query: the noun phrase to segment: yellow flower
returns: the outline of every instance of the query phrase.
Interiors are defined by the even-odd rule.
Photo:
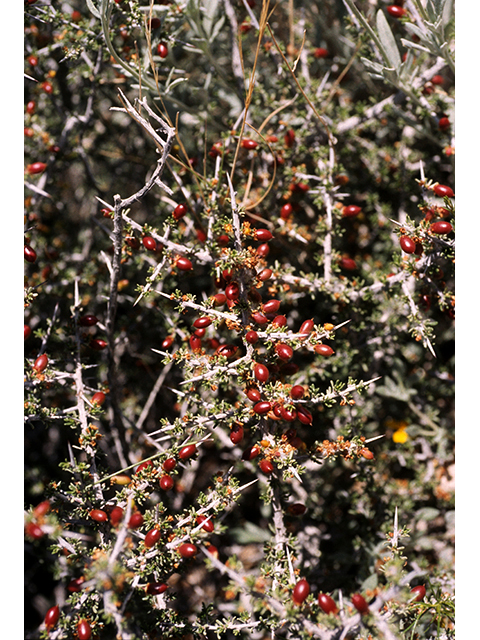
[[[405,427],[402,427],[398,429],[393,433],[392,438],[395,443],[405,443],[408,439],[409,437]]]

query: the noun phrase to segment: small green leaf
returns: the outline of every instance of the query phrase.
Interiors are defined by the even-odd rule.
[[[96,18],[101,19],[101,15],[100,13],[93,3],[92,0],[87,0],[87,6],[90,11]]]
[[[401,62],[400,54],[393,34],[386,18],[382,10],[377,11],[376,19],[378,35],[387,58],[385,62],[391,67],[395,69],[399,69]]]

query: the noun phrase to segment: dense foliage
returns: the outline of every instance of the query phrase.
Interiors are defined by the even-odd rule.
[[[453,0],[408,0],[391,5],[380,0],[270,1],[29,0],[25,1],[25,638],[131,639],[202,638],[454,638],[454,37]]]

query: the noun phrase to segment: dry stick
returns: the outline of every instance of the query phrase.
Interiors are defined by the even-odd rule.
[[[273,524],[275,532],[275,549],[277,553],[277,558],[274,564],[273,571],[273,576],[272,589],[274,592],[278,584],[278,577],[283,573],[284,569],[281,562],[278,561],[278,557],[282,552],[287,542],[288,537],[283,518],[283,510],[281,502],[279,487],[278,483],[274,481],[274,482],[270,484],[271,502],[273,513]]]
[[[333,137],[327,122],[323,116],[317,110],[314,105],[305,92],[303,88],[300,84],[293,70],[281,49],[274,36],[271,27],[267,22],[267,26],[271,36],[276,48],[279,52],[282,58],[294,80],[298,88],[310,107],[313,111],[325,129],[329,140],[334,147],[336,141]]]
[[[230,22],[231,28],[231,40],[232,52],[231,50],[232,68],[233,74],[237,82],[239,94],[243,93],[245,89],[245,79],[244,75],[240,49],[237,38],[239,33],[239,29],[238,22],[236,18],[236,12],[230,0],[223,0],[224,2],[225,12]]]
[[[106,329],[108,344],[108,378],[113,416],[112,432],[116,432],[117,438],[114,438],[118,457],[122,466],[126,467],[128,463],[118,442],[119,439],[122,446],[127,449],[124,432],[123,417],[118,396],[119,388],[116,370],[115,349],[115,322],[118,294],[118,285],[121,273],[121,262],[123,238],[123,211],[136,201],[142,199],[156,184],[171,194],[171,190],[160,179],[175,136],[175,130],[150,109],[145,99],[138,101],[145,109],[150,116],[155,119],[166,136],[166,141],[162,138],[147,120],[131,104],[121,90],[119,90],[120,98],[125,107],[112,109],[127,112],[144,130],[154,141],[161,154],[156,167],[150,178],[141,189],[128,198],[122,199],[118,194],[114,196],[114,220],[113,239],[114,251],[110,271],[110,291],[107,309]]]
[[[165,366],[160,374],[157,379],[153,387],[138,419],[136,423],[136,429],[141,430],[148,414],[165,380],[165,379],[173,365],[173,361]]]
[[[250,76],[250,80],[247,93],[245,100],[244,114],[240,129],[240,131],[230,173],[230,178],[232,182],[242,139],[244,130],[245,128],[248,111],[252,98],[255,81],[255,76],[260,50],[260,45],[266,28],[269,15],[269,0],[263,0],[259,28],[259,33],[256,48],[252,71]]]
[[[326,211],[326,224],[327,228],[324,243],[324,279],[327,284],[330,284],[331,278],[332,246],[333,212],[333,202],[331,193],[327,185],[332,183],[332,178],[335,162],[335,155],[332,141],[329,137],[329,150],[328,173],[324,180],[324,200]]]
[[[78,324],[78,320],[81,304],[77,277],[74,284],[74,305],[73,309],[74,317],[76,350],[75,365],[75,369],[73,377],[75,385],[77,401],[77,407],[82,437],[86,438],[89,433],[88,415],[86,410],[84,392],[84,386],[82,373],[81,350],[82,346]],[[85,444],[85,451],[90,458],[91,473],[94,483],[98,480],[98,476],[95,459],[95,450],[91,445]],[[103,494],[100,484],[95,488],[96,498],[103,502]]]

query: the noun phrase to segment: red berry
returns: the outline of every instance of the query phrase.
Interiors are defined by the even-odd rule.
[[[193,325],[194,327],[199,329],[208,327],[212,322],[211,318],[207,316],[203,316],[203,317],[198,318],[194,321]]]
[[[285,146],[289,147],[288,148],[292,147],[295,141],[295,132],[291,129],[289,129],[284,136],[284,140]]]
[[[106,398],[105,393],[101,392],[96,392],[92,397],[91,402],[96,405],[101,406],[104,402]]]
[[[196,453],[197,449],[196,445],[195,444],[191,444],[185,446],[181,448],[178,454],[178,457],[183,460],[187,459],[191,457]]]
[[[167,57],[169,52],[168,47],[165,43],[161,42],[162,43],[159,43],[157,47],[157,51],[158,55],[162,58],[166,58]]]
[[[30,326],[26,324],[24,324],[24,340],[27,340],[30,336],[32,332]]]
[[[430,228],[431,232],[439,234],[446,234],[450,233],[453,229],[452,225],[448,222],[444,221],[438,221],[434,223],[430,226]]]
[[[314,55],[315,58],[324,58],[328,57],[329,54],[327,49],[321,47],[317,47],[314,51],[313,55]]]
[[[354,205],[347,205],[349,206],[344,206],[342,212],[343,217],[354,217],[358,215],[360,213],[362,209],[358,206]]]
[[[153,17],[149,22],[150,28],[153,29],[157,29],[161,26],[161,22],[160,18],[156,17]]]
[[[403,7],[396,5],[391,5],[387,7],[387,11],[392,17],[399,18],[403,16],[407,13],[405,9]]]
[[[127,236],[125,239],[126,244],[131,248],[137,250],[140,248],[140,242],[138,238],[133,236]]]
[[[45,354],[41,354],[43,355],[38,356],[35,361],[33,367],[34,370],[38,373],[42,372],[47,366],[48,364],[48,356]]]
[[[28,165],[27,166],[27,172],[30,174],[38,174],[44,172],[47,167],[46,163],[40,162],[35,162]]]
[[[406,236],[402,236],[400,239],[400,245],[402,249],[405,253],[411,254],[415,253],[416,247],[416,243],[410,237]]]
[[[35,112],[36,106],[36,105],[35,101],[32,100],[28,102],[26,106],[26,112],[30,115],[31,115]]]
[[[197,352],[195,351],[200,351],[202,346],[201,339],[196,335],[192,335],[189,340],[189,344],[192,351]]]
[[[267,229],[257,229],[256,232],[256,236],[257,240],[259,240],[263,242],[267,242],[273,238],[273,236],[271,232]]]
[[[88,314],[79,318],[78,322],[80,326],[86,326],[84,327],[94,326],[98,321],[97,317],[93,315],[89,314]]]
[[[108,345],[108,343],[104,340],[100,338],[95,338],[91,340],[89,344],[90,348],[91,348],[97,351],[101,351],[105,349]]]
[[[297,411],[295,409],[282,406],[281,409],[281,418],[286,421],[291,422],[292,422],[296,419],[297,415]]]
[[[98,522],[105,522],[108,520],[108,516],[106,512],[104,510],[98,509],[92,509],[89,513],[90,517],[94,520]]]
[[[226,295],[222,293],[218,293],[211,297],[214,303],[214,306],[220,306],[226,303]]]
[[[202,528],[206,531],[210,533],[214,531],[214,524],[212,520],[213,519],[208,519],[208,521],[206,515],[200,515],[196,518],[197,524],[203,524]]]
[[[261,451],[260,449],[257,445],[253,445],[245,450],[242,455],[242,460],[245,460],[250,461],[254,459],[259,456]]]
[[[168,473],[172,471],[176,466],[176,460],[173,458],[168,458],[163,462],[162,466],[163,470],[167,472]]]
[[[293,350],[289,345],[282,343],[278,343],[275,347],[275,351],[278,356],[281,360],[287,361],[291,359],[293,356]]]
[[[53,87],[51,83],[47,81],[46,81],[41,84],[41,87],[45,93],[49,94],[53,93]]]
[[[36,261],[37,257],[36,251],[29,245],[24,245],[24,259],[29,262],[33,263]]]
[[[279,300],[273,299],[266,302],[266,303],[262,305],[262,309],[265,314],[276,313],[278,310],[281,304]]]
[[[188,210],[186,205],[182,203],[176,206],[173,212],[173,216],[175,220],[181,219],[181,218],[185,216]]]
[[[314,322],[312,318],[303,322],[299,330],[299,333],[307,335],[311,332],[314,326]]]
[[[245,340],[250,344],[254,344],[258,341],[259,337],[257,332],[253,330],[251,330],[247,332],[245,336]]]
[[[255,387],[249,387],[246,392],[247,397],[253,402],[259,402],[261,398],[261,394],[259,390]]]
[[[353,259],[346,257],[344,257],[340,259],[339,263],[340,267],[348,271],[352,271],[356,270],[357,266],[355,261]]]
[[[28,63],[32,66],[35,67],[38,65],[38,57],[34,55],[32,55],[27,58]]]
[[[260,363],[257,363],[254,368],[254,375],[256,379],[260,382],[264,383],[268,380],[270,373],[268,368],[264,365]]]
[[[237,282],[233,282],[229,284],[228,284],[225,290],[225,294],[228,300],[236,300],[239,298],[240,292],[240,288]]]
[[[251,139],[244,138],[241,142],[241,146],[246,149],[252,150],[256,148],[259,144],[257,142]]]
[[[149,531],[146,535],[144,541],[144,545],[148,548],[152,548],[159,540],[161,536],[161,532],[159,528],[154,528]]]
[[[359,450],[359,454],[364,458],[368,460],[370,460],[374,459],[374,455],[372,451],[365,447]]]
[[[225,247],[230,243],[230,239],[228,235],[224,234],[222,234],[217,238],[217,242],[218,242],[220,246]]]
[[[44,500],[35,507],[33,512],[35,517],[38,518],[44,516],[50,509],[50,501],[48,500]]]
[[[423,600],[426,594],[426,589],[424,585],[419,585],[411,589],[411,593],[415,596],[413,600],[414,602],[418,602]]]
[[[59,619],[60,615],[60,610],[58,605],[55,605],[48,610],[45,616],[44,621],[45,625],[48,629],[56,625]]]
[[[291,215],[293,211],[293,206],[289,203],[285,203],[282,207],[280,211],[280,217],[285,220],[286,219]]]
[[[142,238],[142,242],[145,248],[150,251],[155,251],[157,247],[157,243],[155,239],[150,236],[146,236]]]
[[[309,584],[305,579],[301,579],[295,586],[292,595],[293,602],[297,605],[301,605],[308,596],[310,592],[310,588]]]
[[[328,345],[321,344],[317,344],[314,348],[315,352],[320,355],[327,357],[330,356],[334,354],[334,350]]]
[[[141,463],[137,468],[135,472],[137,474],[142,471],[150,467],[154,468],[153,467],[153,463],[151,460],[147,460],[147,461]]]
[[[195,556],[197,552],[197,548],[194,544],[190,543],[184,543],[179,546],[177,550],[180,555],[184,558],[190,558]]]
[[[272,406],[270,402],[266,401],[262,401],[257,403],[256,403],[253,408],[254,412],[260,415],[266,414],[267,413],[271,410]]]
[[[233,444],[238,444],[243,440],[244,432],[243,426],[239,424],[234,424],[231,428],[230,435],[230,439]]]
[[[114,527],[118,526],[121,521],[122,521],[124,512],[122,508],[118,506],[115,506],[110,513],[110,522],[113,527]]]
[[[449,117],[442,117],[439,119],[438,126],[440,130],[447,130],[450,126],[450,122],[448,118]]]
[[[263,313],[259,312],[253,312],[251,315],[252,319],[258,324],[263,325],[261,324],[266,324],[268,323],[268,319]]]
[[[272,325],[276,325],[277,326],[282,327],[286,326],[287,322],[287,319],[285,315],[276,315],[272,321]]]
[[[207,551],[216,558],[218,559],[219,555],[218,548],[215,546],[211,544],[207,547]]]
[[[326,613],[337,613],[338,610],[334,601],[329,595],[322,593],[318,594],[318,603],[322,610]]]
[[[290,397],[293,399],[301,399],[304,395],[305,391],[302,385],[294,385],[290,390]]]
[[[166,584],[158,582],[154,582],[152,583],[148,583],[147,587],[146,592],[151,595],[159,595],[165,592],[168,588]]]
[[[437,196],[442,197],[450,197],[448,198],[454,197],[454,193],[452,189],[446,185],[436,184],[433,189],[434,192]]]
[[[359,594],[355,594],[351,596],[351,601],[354,606],[362,615],[367,613],[369,610],[368,604],[367,603],[363,596]]]
[[[78,639],[81,640],[90,640],[92,632],[91,629],[90,624],[85,619],[79,621],[77,625],[77,631]]]
[[[263,258],[267,257],[270,251],[270,249],[267,243],[260,244],[257,248],[256,252],[258,256]]]
[[[32,539],[37,540],[35,539],[39,539],[44,536],[44,532],[42,528],[34,522],[31,522],[26,525],[25,530],[26,535]]]
[[[252,28],[252,24],[246,21],[243,21],[239,26],[239,30],[241,33],[245,33],[249,32]]]
[[[300,503],[294,503],[289,505],[287,509],[289,514],[294,516],[298,516],[302,515],[306,512],[306,508],[304,504]]]
[[[80,576],[80,577],[72,579],[68,584],[67,587],[67,591],[70,593],[74,593],[79,592],[82,590],[82,586],[85,580],[84,576]]]
[[[168,348],[173,344],[174,340],[174,336],[168,336],[162,341],[161,345],[163,349],[167,349]]]
[[[215,158],[221,156],[223,151],[223,143],[219,141],[213,144],[209,152],[209,156],[213,158]]]
[[[438,75],[434,75],[431,79],[432,84],[436,85],[440,85],[443,84],[444,80],[443,76],[436,74]]]
[[[262,282],[265,282],[265,280],[270,280],[273,274],[273,270],[266,268],[268,269],[262,269],[258,275],[258,279]]]
[[[131,516],[128,522],[128,527],[132,529],[134,529],[138,528],[143,524],[143,520],[144,520],[143,516],[140,512],[136,512],[131,515]]]
[[[297,417],[299,421],[303,424],[307,425],[311,425],[313,422],[313,417],[309,410],[304,407],[302,406],[304,405],[298,405],[297,408]]]
[[[174,485],[174,481],[172,477],[167,474],[165,474],[161,476],[159,483],[161,489],[165,491],[168,491],[172,489]]]
[[[184,271],[188,271],[193,269],[193,266],[191,261],[187,258],[183,256],[177,256],[176,261],[176,265],[179,270]]]
[[[266,459],[260,461],[259,466],[259,467],[264,474],[269,475],[274,471],[274,467],[271,461]]]
[[[216,351],[216,355],[221,356],[227,358],[231,358],[235,355],[239,348],[235,345],[231,345],[227,344],[228,345],[222,345],[218,347]]]

